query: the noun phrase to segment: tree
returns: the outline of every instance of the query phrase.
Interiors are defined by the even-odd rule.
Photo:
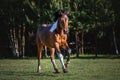
[[[52,24],[53,22],[54,17],[53,16],[54,12],[59,9],[64,9],[68,10],[69,14],[69,26],[70,30],[75,31],[73,32],[77,34],[70,34],[73,36],[69,36],[69,41],[72,40],[73,40],[74,36],[76,36],[76,40],[73,41],[76,42],[76,52],[77,52],[76,56],[79,57],[79,53],[78,46],[81,45],[81,53],[85,53],[87,48],[94,45],[95,49],[96,49],[96,53],[114,52],[115,50],[116,54],[120,53],[119,52],[120,45],[119,43],[120,37],[119,39],[120,34],[119,29],[120,22],[119,24],[120,18],[120,11],[119,13],[120,5],[120,1],[118,0],[112,0],[108,1],[102,0],[1,0],[0,7],[0,20],[1,18],[0,24],[4,26],[4,30],[6,30],[6,34],[8,35],[9,40],[12,47],[13,55],[19,55],[23,56],[25,55],[24,53],[25,45],[27,41],[27,32],[31,29],[32,29],[36,30],[38,25],[44,24],[44,23],[48,24]],[[94,37],[88,37],[91,32]],[[90,46],[86,45],[90,42]],[[116,48],[115,49],[113,52],[112,49],[112,48]],[[79,39],[80,42],[79,43],[77,39]],[[23,43],[22,45],[20,44]]]

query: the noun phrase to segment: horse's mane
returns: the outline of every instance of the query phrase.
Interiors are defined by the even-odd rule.
[[[55,12],[54,15],[54,21],[56,22],[58,18],[62,16],[63,15],[68,15],[68,12],[65,10],[59,10]]]

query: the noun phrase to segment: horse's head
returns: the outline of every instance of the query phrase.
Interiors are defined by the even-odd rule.
[[[57,14],[57,20],[58,24],[57,25],[59,29],[63,30],[65,34],[67,34],[69,30],[68,29],[68,19],[67,12],[63,10],[60,10]]]

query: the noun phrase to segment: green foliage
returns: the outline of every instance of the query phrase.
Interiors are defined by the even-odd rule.
[[[24,25],[29,26],[36,29],[37,28],[39,24],[44,24],[44,23],[48,24],[52,24],[53,22],[54,17],[53,16],[54,12],[59,9],[64,9],[68,11],[69,13],[69,26],[71,30],[84,31],[82,32],[88,33],[91,31],[95,31],[92,33],[94,33],[97,39],[101,39],[105,37],[108,34],[111,35],[109,38],[111,39],[110,43],[112,43],[112,37],[112,31],[106,31],[108,30],[106,29],[112,30],[113,26],[115,30],[115,31],[119,37],[120,13],[120,1],[118,0],[1,0],[0,5],[0,19],[1,19],[0,23],[3,25],[7,25],[7,30],[13,26],[17,28],[19,24],[20,25],[26,24]],[[110,32],[111,32],[111,34],[109,33]],[[119,40],[118,41],[119,43]]]
[[[0,16],[5,16],[5,21],[7,20],[8,23],[16,24],[21,23],[30,24],[30,25],[35,27],[36,26],[39,24],[48,23],[52,23],[53,21],[53,14],[56,10],[60,9],[64,9],[68,10],[70,19],[70,28],[76,29],[77,30],[82,29],[82,30],[87,32],[91,29],[95,28],[99,26],[103,26],[104,24],[104,27],[107,26],[111,25],[111,22],[112,14],[114,14],[114,8],[116,13],[117,12],[119,11],[116,9],[116,5],[114,5],[117,2],[113,1],[111,2],[112,1],[98,0],[63,0],[9,0],[2,0],[1,3],[2,5],[0,7],[1,7],[0,12],[2,15]],[[113,2],[115,3],[113,4],[112,4],[112,2]]]

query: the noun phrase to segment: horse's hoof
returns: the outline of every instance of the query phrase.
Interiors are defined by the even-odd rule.
[[[55,73],[59,73],[61,72],[57,69],[55,69]]]
[[[37,70],[37,73],[41,73],[42,72]]]
[[[37,73],[41,73],[41,68],[39,68],[38,70],[37,68]]]
[[[66,68],[68,67],[68,63],[66,63],[64,64]]]
[[[59,74],[61,72],[55,72],[57,71],[53,72],[56,74]]]
[[[64,73],[68,73],[67,69],[63,69],[63,71]]]

